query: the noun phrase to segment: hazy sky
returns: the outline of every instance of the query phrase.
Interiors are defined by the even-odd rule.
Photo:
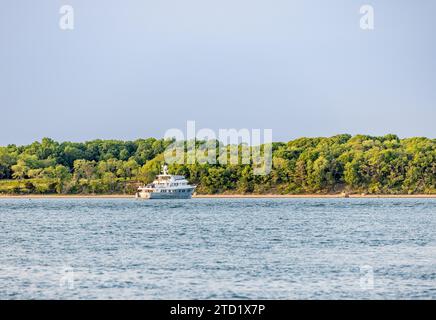
[[[285,141],[302,136],[328,136],[340,133],[360,133],[376,135],[395,133],[402,137],[413,136],[436,137],[436,0],[407,1],[401,0],[320,0],[316,1],[266,0],[60,0],[2,0],[0,11],[0,145],[28,143],[46,136],[59,140],[80,141],[98,138],[135,139],[141,137],[162,137],[168,128],[185,129],[187,120],[195,120],[198,128],[272,128],[274,141]],[[372,4],[375,11],[375,30],[361,31],[359,7],[364,4]],[[66,31],[59,28],[59,9],[65,3],[74,7],[75,29]]]

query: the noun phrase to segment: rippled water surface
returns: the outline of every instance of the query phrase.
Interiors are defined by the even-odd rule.
[[[327,299],[341,298],[436,299],[436,199],[209,199],[140,201],[127,199],[0,199],[0,299],[111,299],[231,299],[292,299],[296,298]]]

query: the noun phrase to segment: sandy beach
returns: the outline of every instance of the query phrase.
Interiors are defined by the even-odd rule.
[[[276,195],[273,194],[269,195],[197,195],[193,198],[345,198],[344,194],[312,194],[290,195]],[[423,194],[415,195],[368,195],[352,194],[347,197],[350,198],[436,198],[436,195],[427,195]]]
[[[223,194],[219,195],[194,195],[193,198],[221,198],[225,199],[250,198],[346,198],[343,194],[311,194],[289,195],[266,194],[264,195],[250,195],[236,194],[232,195],[228,194]],[[93,199],[91,198],[124,199],[135,198],[134,195],[0,195],[0,199]],[[347,197],[350,198],[436,198],[436,194],[424,194],[406,195],[408,194],[400,195],[373,195],[351,194]]]

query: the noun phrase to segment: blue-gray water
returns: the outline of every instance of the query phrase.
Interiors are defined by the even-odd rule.
[[[436,199],[201,199],[165,201],[142,201],[126,199],[0,199],[0,299],[104,299],[109,298],[132,299],[217,299],[226,298],[292,299],[296,298],[327,299],[339,298],[436,299]]]

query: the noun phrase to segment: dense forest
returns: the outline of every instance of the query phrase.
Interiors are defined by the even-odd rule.
[[[436,139],[418,138],[399,139],[396,135],[387,135],[379,137],[343,134],[327,138],[301,138],[285,143],[273,143],[272,171],[267,175],[252,175],[252,165],[191,164],[187,165],[175,164],[169,166],[170,173],[184,175],[194,184],[198,184],[197,193],[204,194],[229,193],[282,194],[323,193],[337,193],[341,192],[379,194],[436,194]],[[151,138],[133,141],[97,140],[81,143],[66,142],[60,143],[44,137],[41,142],[35,142],[26,146],[9,145],[5,147],[0,147],[0,194],[114,194],[133,193],[140,182],[150,182],[159,171],[164,161],[163,151],[170,145],[171,141]]]

